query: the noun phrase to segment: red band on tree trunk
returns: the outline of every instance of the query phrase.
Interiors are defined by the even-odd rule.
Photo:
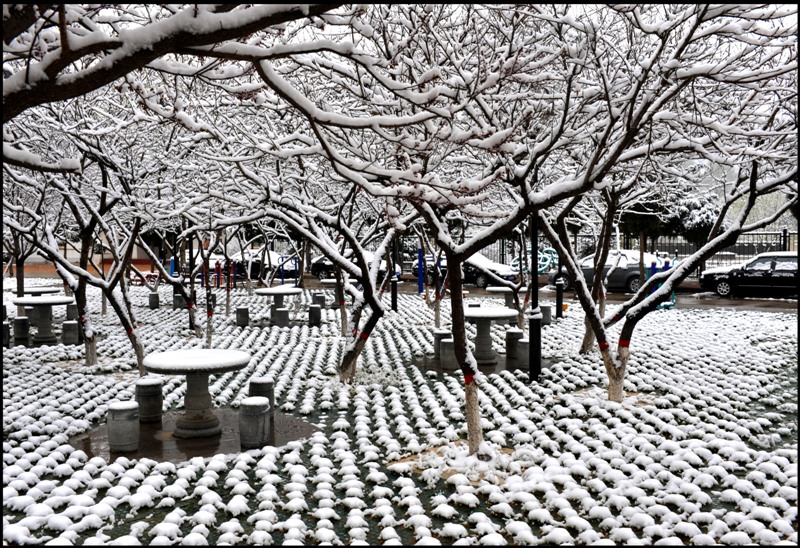
[[[369,334],[365,332],[362,332],[360,336],[361,339],[363,340],[367,340],[369,336]]]
[[[343,300],[341,301],[339,301],[339,306],[343,306],[347,303]]]
[[[474,375],[472,374],[468,374],[464,376],[465,385],[472,384],[470,383],[474,382]]]
[[[609,348],[609,344],[606,342],[599,342],[599,347],[601,350],[606,350]]]
[[[212,317],[213,315],[213,311],[208,311],[207,314],[208,317]]]
[[[630,340],[622,339],[620,339],[619,344],[620,347],[629,347],[630,345]]]

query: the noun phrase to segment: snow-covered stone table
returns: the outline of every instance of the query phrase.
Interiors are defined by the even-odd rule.
[[[185,349],[181,350],[153,353],[144,358],[143,365],[149,372],[167,375],[186,375],[187,385],[184,414],[176,422],[175,438],[191,438],[212,436],[221,433],[220,421],[212,409],[212,400],[209,390],[209,375],[242,369],[248,364],[251,358],[250,354],[241,350],[218,349]]]
[[[464,311],[465,320],[476,323],[477,332],[475,342],[475,351],[474,355],[476,360],[479,365],[494,365],[497,361],[497,356],[493,349],[490,329],[492,321],[508,321],[517,317],[517,311],[509,308],[491,307],[466,307]]]
[[[254,294],[267,296],[271,296],[273,299],[274,308],[276,309],[284,307],[284,296],[300,295],[303,290],[290,284],[285,284],[273,287],[256,289]]]
[[[506,307],[513,308],[515,307],[513,293],[514,293],[513,289],[503,286],[491,286],[486,289],[486,291],[493,294],[497,293],[503,295],[505,299],[505,303]],[[519,289],[518,293],[523,299],[528,287],[524,286]]]
[[[45,294],[49,295],[58,293],[62,291],[62,288],[58,287],[52,287],[35,286],[31,287],[24,287],[24,294],[27,296],[40,296]]]
[[[15,298],[12,302],[18,306],[30,306],[36,309],[37,332],[33,337],[33,343],[39,345],[56,344],[57,338],[52,330],[52,307],[58,305],[65,305],[74,304],[74,297],[58,296],[40,295],[42,296],[28,296]]]

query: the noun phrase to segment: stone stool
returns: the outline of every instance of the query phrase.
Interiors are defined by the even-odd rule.
[[[107,422],[109,447],[111,452],[128,452],[138,450],[140,429],[139,428],[139,404],[135,401],[128,401],[126,402],[114,402],[108,405],[108,417]]]
[[[24,316],[18,316],[14,318],[13,326],[14,336],[14,345],[28,346],[30,341],[30,325],[28,317]]]
[[[506,359],[514,359],[518,358],[518,342],[523,336],[523,330],[516,328],[506,329],[505,338]]]
[[[66,308],[66,320],[78,320],[79,316],[78,308],[77,304],[68,304]]]
[[[450,338],[446,339],[442,339],[440,343],[440,363],[443,370],[454,370],[459,369],[454,351],[454,339]]]
[[[281,327],[288,327],[289,323],[289,308],[276,308],[272,317],[272,324]]]
[[[326,298],[324,293],[315,293],[312,297],[312,303],[320,306],[321,309],[325,309],[326,305]]]
[[[144,377],[136,380],[136,400],[139,406],[139,422],[149,423],[152,422],[162,422],[163,395],[162,386],[163,379],[159,377]]]
[[[186,308],[186,301],[182,294],[173,294],[173,303],[172,308],[173,310]]]
[[[149,299],[148,303],[151,310],[158,309],[160,305],[159,300],[159,292],[151,292],[149,295]],[[173,309],[175,309],[174,302],[174,295],[173,298]]]
[[[62,341],[64,345],[75,345],[80,342],[79,331],[79,326],[77,320],[65,320],[62,325]]]
[[[236,325],[240,327],[244,327],[248,326],[249,322],[249,309],[246,307],[237,307],[236,312]]]
[[[542,313],[541,326],[550,325],[552,322],[552,307],[548,305],[539,305]]]
[[[435,329],[433,333],[434,339],[434,359],[441,359],[441,354],[440,350],[441,348],[441,341],[446,338],[452,339],[452,335],[450,331],[445,329]]]
[[[522,338],[517,341],[517,354],[518,366],[523,367],[529,367],[530,360],[529,359],[529,338]]]
[[[255,449],[260,448],[267,444],[269,440],[270,426],[271,421],[270,412],[270,404],[268,398],[261,396],[250,396],[242,400],[239,410],[239,424],[240,444],[242,449]]]
[[[256,377],[250,379],[248,394],[250,396],[260,396],[265,397],[269,400],[270,408],[270,415],[274,415],[274,409],[275,405],[274,400],[274,383],[272,377],[268,376]]]
[[[321,308],[319,304],[313,304],[309,306],[309,326],[313,327],[317,327],[321,325]]]

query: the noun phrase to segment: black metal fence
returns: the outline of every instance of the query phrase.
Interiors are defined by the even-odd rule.
[[[772,251],[798,251],[798,232],[783,231],[755,232],[741,235],[735,244],[727,247],[707,260],[704,268],[739,264],[761,253]],[[679,236],[664,236],[654,239],[648,239],[646,243],[646,251],[665,257],[685,258],[696,252],[699,247]],[[485,248],[481,252],[492,260],[508,264],[519,254],[519,243],[509,240],[501,240]],[[597,241],[593,235],[578,235],[573,238],[573,245],[579,258],[592,254],[596,247]],[[638,236],[621,235],[619,244],[621,248],[639,250]],[[690,277],[699,277],[701,269],[697,269]]]

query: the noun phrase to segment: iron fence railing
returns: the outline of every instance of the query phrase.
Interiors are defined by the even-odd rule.
[[[761,253],[772,251],[798,251],[798,232],[780,231],[746,233],[740,236],[736,243],[727,247],[708,259],[704,265],[693,272],[690,277],[698,278],[704,268],[739,264]],[[686,258],[696,252],[699,246],[679,236],[664,236],[654,239],[647,239],[646,251],[670,258],[676,256],[680,259]],[[482,250],[482,253],[492,260],[508,264],[519,254],[519,243],[509,240],[500,240]],[[582,234],[573,237],[573,247],[580,258],[594,252],[597,242],[595,236]],[[620,238],[621,248],[639,250],[639,237],[627,235]]]

